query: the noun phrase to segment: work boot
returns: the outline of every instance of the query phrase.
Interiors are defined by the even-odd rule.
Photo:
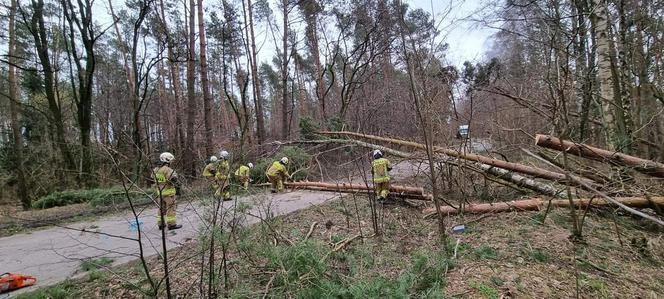
[[[174,225],[169,225],[168,228],[170,230],[175,230],[183,227],[182,225],[176,224]]]

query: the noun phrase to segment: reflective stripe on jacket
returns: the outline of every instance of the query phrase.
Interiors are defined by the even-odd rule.
[[[160,193],[162,196],[172,196],[176,194],[176,190],[175,186],[172,181],[173,179],[177,178],[177,175],[173,169],[166,165],[159,167],[154,169],[152,174],[155,185],[155,192],[158,197]]]
[[[389,160],[384,158],[380,158],[373,161],[372,164],[373,181],[376,183],[381,183],[388,182],[390,179],[389,172],[388,172],[391,167]]]

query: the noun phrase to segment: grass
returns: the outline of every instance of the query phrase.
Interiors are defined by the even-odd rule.
[[[14,299],[59,299],[78,298],[78,287],[74,282],[67,280],[67,281],[60,283],[56,285],[37,289],[37,290],[30,292],[17,295]]]
[[[471,281],[469,285],[478,292],[485,298],[492,299],[498,299],[500,296],[500,292],[496,289],[483,283],[474,281]]]
[[[539,248],[530,248],[530,247],[525,250],[528,257],[532,260],[542,263],[547,263],[550,259],[550,258],[549,254],[545,251]]]
[[[478,259],[485,260],[497,260],[499,256],[499,252],[495,249],[491,247],[486,245],[482,245],[482,246],[474,250],[474,254]]]
[[[81,270],[86,272],[100,269],[100,268],[108,266],[113,263],[113,259],[105,257],[100,257],[102,258],[94,259],[86,259],[81,262]]]

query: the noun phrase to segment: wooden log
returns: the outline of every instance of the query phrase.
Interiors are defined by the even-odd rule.
[[[465,153],[452,149],[438,147],[434,147],[435,153],[442,153],[449,156],[481,163],[486,164],[500,168],[525,174],[535,177],[573,185],[579,185],[575,182],[569,181],[565,174],[551,171],[540,168],[525,165],[496,159],[471,153]],[[323,131],[318,133],[325,135],[333,135],[355,137],[385,142],[422,149],[426,149],[425,145],[414,142],[359,133],[342,131],[338,132]],[[590,185],[595,185],[591,180],[585,181]]]
[[[330,189],[331,191],[350,190],[361,190],[365,191],[374,190],[373,185],[358,184],[342,183],[311,182],[307,181],[302,181],[298,182],[289,182],[285,183],[286,186],[291,187],[318,187],[326,189]],[[406,186],[390,185],[390,192],[399,193],[419,195],[423,195],[425,190],[421,187],[414,187]]]
[[[664,164],[648,160],[618,152],[606,150],[588,145],[561,139],[548,135],[537,134],[535,138],[536,145],[559,151],[563,151],[581,157],[602,162],[609,162],[618,165],[628,167],[645,174],[656,177],[664,178]]]
[[[466,206],[462,209],[456,209],[450,206],[440,207],[444,215],[453,215],[461,212],[474,214],[506,212],[511,211],[535,211],[543,209],[547,206],[549,201],[545,199],[536,198],[532,199],[504,202],[492,203],[474,204]],[[649,200],[643,197],[626,197],[624,198],[616,198],[615,200],[627,206],[638,208],[644,208],[653,207],[653,205],[664,205],[664,197],[653,197]],[[591,204],[592,207],[598,207],[615,206],[611,202],[601,198],[594,198]],[[570,200],[551,200],[551,207],[570,207]],[[590,203],[591,199],[579,199],[573,201],[576,208],[586,208]],[[428,208],[423,210],[424,215],[428,215],[436,212],[434,208]]]
[[[352,189],[335,189],[325,188],[313,186],[308,186],[294,186],[291,188],[298,190],[323,191],[322,192],[346,193],[350,194],[354,193],[361,194],[366,194],[370,190]],[[425,194],[423,195],[404,193],[390,192],[389,196],[394,198],[409,199],[418,200],[431,201],[433,197],[429,194]]]

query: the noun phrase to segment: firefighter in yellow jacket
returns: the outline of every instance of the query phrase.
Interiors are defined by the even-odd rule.
[[[248,186],[250,182],[250,170],[254,167],[253,163],[249,163],[246,165],[242,165],[235,171],[235,175],[238,180],[242,185],[245,191],[248,190]]]
[[[216,163],[215,176],[215,180],[217,188],[215,195],[218,199],[220,197],[224,200],[231,200],[230,193],[230,165],[228,160],[229,156],[229,152],[222,150],[219,154],[219,159]]]
[[[177,174],[170,166],[170,165],[175,158],[170,152],[165,152],[160,155],[160,166],[153,169],[152,174],[152,179],[154,183],[155,191],[157,199],[159,202],[159,209],[157,217],[157,222],[159,229],[164,229],[163,219],[165,221],[169,230],[179,229],[183,226],[177,224],[176,213],[176,197],[180,192],[180,187]]]
[[[216,168],[216,163],[219,159],[214,155],[209,158],[209,163],[207,164],[203,170],[202,174],[205,179],[210,183],[213,190],[216,191],[217,188],[215,180]]]
[[[383,157],[383,153],[379,150],[373,150],[373,156],[374,160],[372,162],[372,174],[374,185],[375,191],[378,201],[384,201],[387,197],[389,195],[390,181],[389,171],[392,169],[391,164],[389,160]]]
[[[288,157],[284,157],[277,161],[273,162],[266,172],[266,175],[271,184],[271,192],[274,193],[283,191],[284,187],[284,181],[290,177],[290,176],[286,168],[289,162]]]

